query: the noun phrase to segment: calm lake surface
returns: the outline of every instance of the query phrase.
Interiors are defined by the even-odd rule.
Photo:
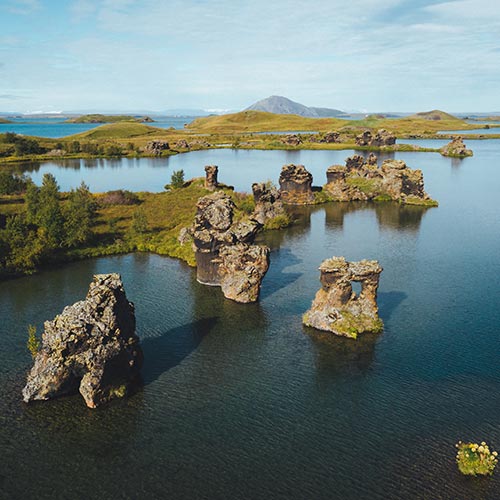
[[[500,472],[487,479],[465,479],[456,471],[454,444],[459,440],[484,440],[500,452],[500,258],[500,140],[472,142],[475,156],[461,161],[429,153],[395,154],[414,168],[423,168],[427,191],[440,202],[439,208],[402,207],[396,204],[331,204],[293,210],[298,222],[287,230],[265,234],[262,238],[272,248],[270,269],[264,280],[259,304],[243,305],[224,300],[220,290],[197,284],[194,271],[178,261],[154,255],[136,254],[84,261],[0,284],[0,499],[38,499],[169,498],[174,499],[499,500]],[[89,411],[79,396],[25,406],[21,401],[21,391],[31,360],[25,346],[27,324],[36,324],[40,332],[44,321],[61,312],[64,306],[84,297],[93,273],[121,272],[129,299],[136,303],[137,327],[145,351],[144,388],[130,399]],[[188,176],[202,174],[204,164],[219,164],[221,180],[248,191],[253,180],[277,179],[281,164],[302,162],[313,172],[316,184],[323,184],[327,165],[341,163],[350,152],[304,151],[243,151],[221,150],[185,154],[165,160],[123,160],[74,169],[51,164],[31,173],[53,170],[64,189],[85,179],[95,191],[120,188],[161,190],[173,170],[183,168]],[[386,327],[382,334],[365,336],[356,341],[322,335],[301,326],[301,315],[307,310],[319,286],[318,264],[334,254],[353,260],[376,257],[383,267],[379,292],[380,313]]]
[[[14,123],[6,124],[0,124],[0,133],[10,132],[14,132],[18,134],[41,137],[52,138],[59,138],[87,131],[103,124],[99,123],[64,123],[66,118],[23,119],[19,118],[10,120]],[[145,124],[153,127],[182,129],[184,125],[193,121],[194,117],[166,117],[154,122]]]

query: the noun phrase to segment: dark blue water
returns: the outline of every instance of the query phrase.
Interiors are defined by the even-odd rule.
[[[87,123],[64,123],[66,119],[62,118],[26,119],[17,119],[9,119],[14,123],[6,124],[0,124],[0,133],[11,132],[24,135],[51,138],[60,138],[76,134],[90,130],[103,124]],[[154,122],[145,124],[155,127],[168,129],[172,127],[176,129],[182,129],[184,125],[193,121],[194,117],[166,117]]]
[[[483,140],[476,145],[474,157],[459,161],[432,154],[407,153],[395,156],[424,171],[427,190],[441,203],[437,208],[404,207],[397,204],[332,204],[293,210],[298,223],[285,231],[269,233],[262,238],[272,247],[270,270],[264,279],[260,304],[242,306],[223,299],[219,290],[197,284],[192,270],[172,259],[143,254],[97,259],[64,266],[35,276],[0,283],[0,498],[47,499],[157,498],[196,499],[498,500],[500,475],[476,480],[461,478],[454,461],[457,440],[486,440],[495,449],[500,450],[500,285],[500,210],[497,203],[500,184],[500,142]],[[139,334],[145,350],[144,389],[130,399],[89,411],[79,396],[26,406],[19,399],[30,357],[25,347],[27,324],[38,326],[84,295],[94,272],[121,272],[129,298],[136,303]],[[386,328],[380,336],[365,336],[356,341],[318,334],[301,326],[301,314],[308,308],[319,286],[317,267],[323,259],[340,254],[349,259],[378,258],[383,267],[378,304]],[[300,152],[292,159],[287,152],[233,152],[228,150],[178,156],[200,168],[218,158],[223,180],[228,177],[247,187],[254,180],[275,179],[281,164],[298,159],[319,176],[335,157],[323,152]],[[121,167],[108,170],[115,179],[131,172]],[[163,179],[170,167],[156,169]]]

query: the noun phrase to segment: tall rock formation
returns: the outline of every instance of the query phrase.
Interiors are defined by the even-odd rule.
[[[212,165],[208,166],[205,166],[206,177],[205,178],[205,188],[211,191],[215,191],[216,190],[218,186],[218,182],[217,178],[218,174],[218,166]]]
[[[23,401],[45,400],[79,391],[89,408],[94,408],[113,399],[124,397],[134,385],[140,382],[140,370],[143,358],[142,350],[135,329],[134,305],[127,300],[120,275],[116,274],[95,275],[85,299],[65,308],[54,320],[45,322],[41,348],[37,354],[23,390]]]
[[[253,302],[257,300],[261,282],[268,268],[269,262],[269,248],[262,246],[251,245],[261,224],[254,220],[247,220],[233,223],[235,204],[222,190],[198,199],[194,225],[188,230],[193,239],[193,248],[195,252],[197,267],[197,279],[200,283],[213,286],[221,286],[225,296],[238,302]]]
[[[288,164],[283,166],[280,175],[279,180],[281,197],[284,203],[294,205],[302,205],[314,203],[314,195],[312,189],[312,184],[313,178],[311,173],[307,171],[303,165]]]
[[[334,257],[323,261],[319,269],[322,287],[317,293],[310,310],[303,315],[303,324],[320,330],[332,332],[337,335],[356,338],[358,334],[365,332],[381,332],[383,325],[378,315],[377,294],[380,274],[382,269],[376,260],[364,260],[357,262],[347,262],[344,257]],[[361,291],[358,295],[352,291],[352,282],[361,282]]]

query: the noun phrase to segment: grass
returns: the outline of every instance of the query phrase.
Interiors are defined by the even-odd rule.
[[[346,178],[346,183],[349,185],[358,189],[362,192],[370,196],[375,196],[382,195],[380,182],[376,179],[366,178],[352,175]]]
[[[88,131],[73,135],[66,138],[66,140],[99,139],[127,139],[131,138],[165,134],[165,130],[135,122],[127,121],[107,124],[102,125]]]
[[[129,115],[114,115],[92,114],[86,114],[88,115],[83,115],[76,118],[73,118],[66,120],[66,123],[113,123],[125,121],[132,122],[140,122],[144,121],[145,117],[136,117]]]
[[[180,245],[178,238],[181,229],[192,225],[196,211],[196,205],[199,198],[210,193],[204,186],[204,179],[199,178],[187,183],[186,187],[162,193],[150,193],[144,192],[136,193],[138,203],[129,205],[100,205],[97,220],[93,229],[95,234],[93,240],[79,248],[64,251],[54,256],[54,261],[60,262],[139,251],[146,251],[181,259],[189,265],[195,266],[194,252],[190,243]],[[0,197],[0,215],[12,215],[25,211],[23,196]],[[237,207],[234,217],[235,222],[247,216],[243,209],[246,202],[247,195],[237,193],[227,188],[225,192],[231,196]],[[136,223],[139,213],[144,227],[137,231]],[[94,195],[98,203],[105,198],[105,193]],[[282,228],[283,220],[274,222]],[[63,193],[61,197],[63,201],[67,196]]]

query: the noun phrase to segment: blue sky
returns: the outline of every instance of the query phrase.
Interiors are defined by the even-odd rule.
[[[438,108],[450,111],[500,111],[500,10],[497,0],[330,0],[326,1],[280,0],[65,0],[0,0],[0,111],[107,110],[162,110],[173,108],[240,109],[268,95],[283,95],[307,105],[366,111],[418,111]]]

